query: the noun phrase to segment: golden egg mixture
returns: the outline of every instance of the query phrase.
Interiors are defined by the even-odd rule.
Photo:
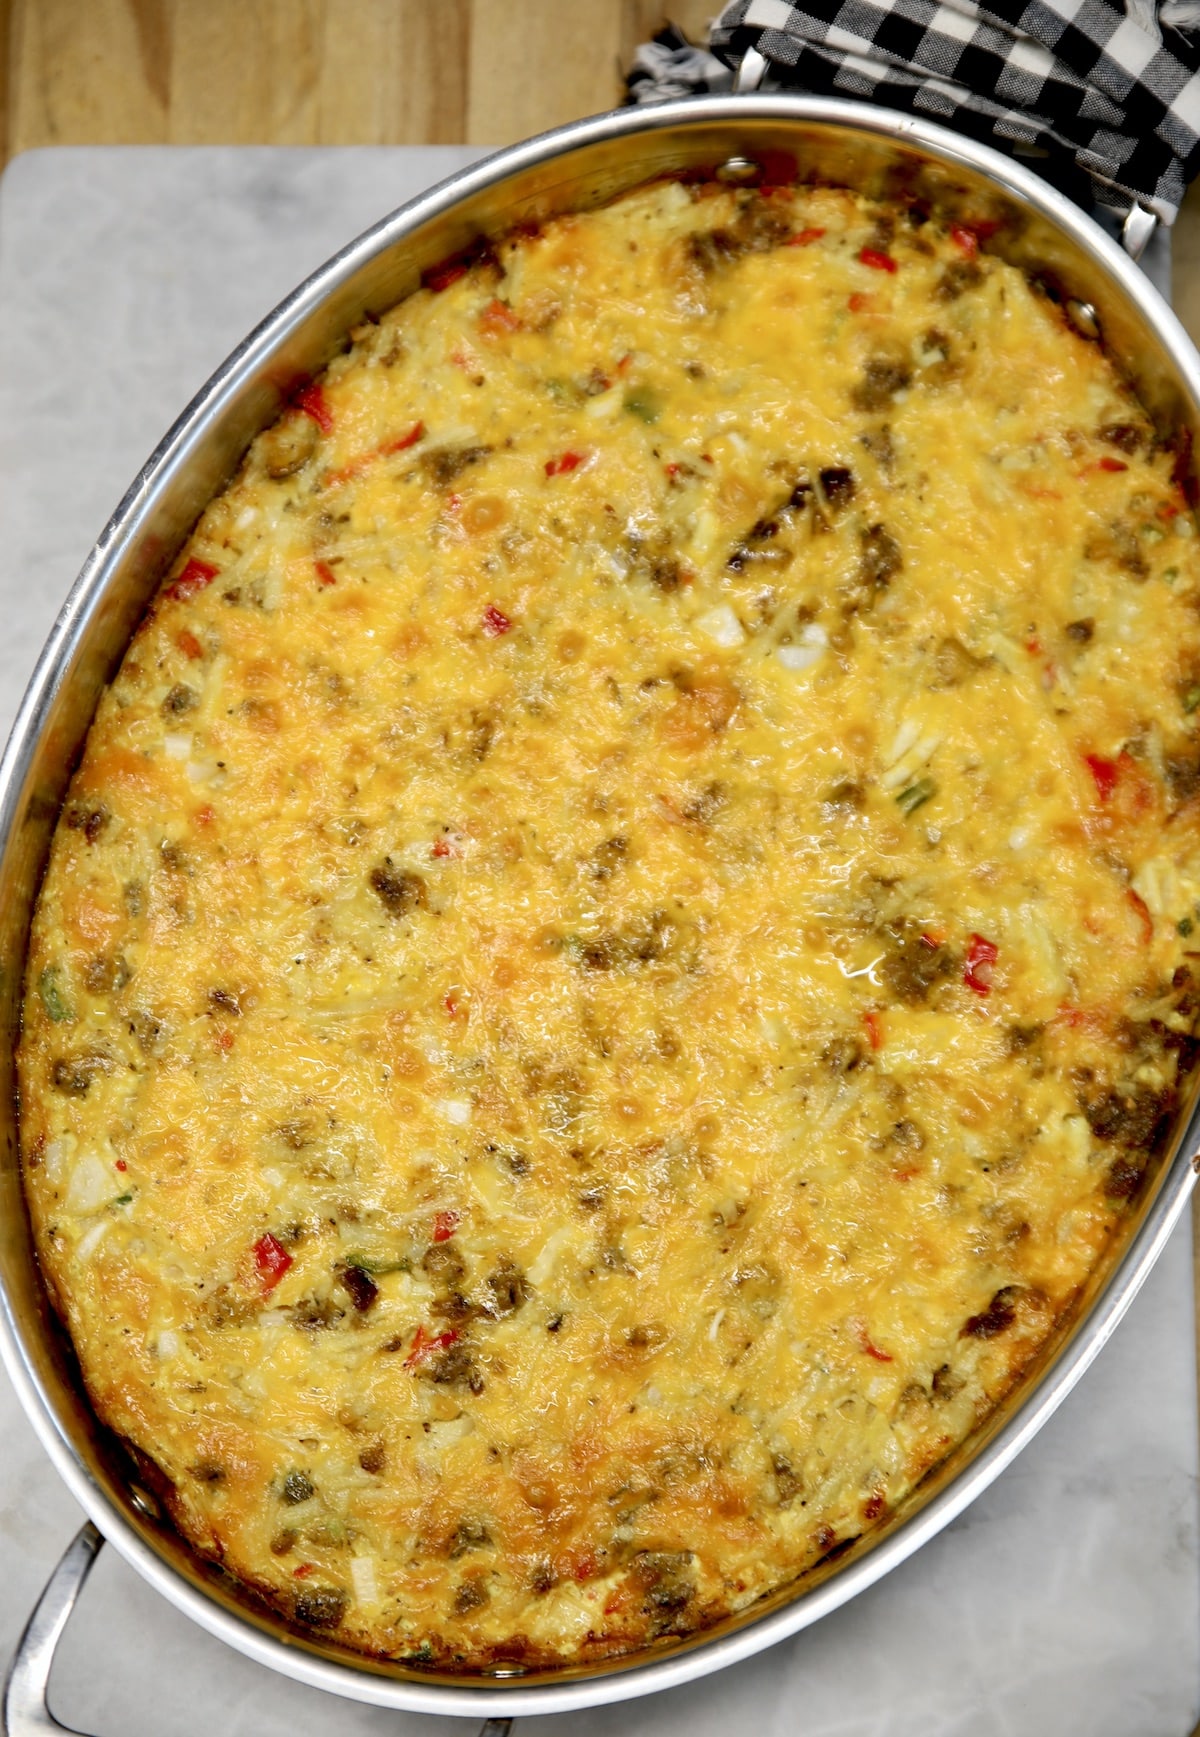
[[[879,1522],[984,1418],[1072,1304],[1171,1123],[1196,1024],[1200,861],[1200,576],[1194,520],[1147,419],[1097,346],[973,231],[830,189],[737,191],[668,181],[442,266],[303,391],[201,518],[102,701],[56,835],[31,941],[20,1065],[24,1168],[42,1263],[99,1415],[133,1445],[187,1537],[300,1624],[370,1652],[457,1669],[594,1660],[693,1631],[787,1583]]]

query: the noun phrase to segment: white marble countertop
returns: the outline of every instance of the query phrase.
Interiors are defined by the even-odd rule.
[[[1102,1358],[1014,1467],[946,1532],[876,1588],[793,1641],[697,1685],[603,1711],[520,1722],[531,1737],[792,1737],[1186,1737],[1200,1713],[1200,1578],[1197,1517],[1197,1412],[1189,1228],[1184,1224]],[[18,157],[0,184],[0,718],[6,730],[40,645],[91,541],[149,449],[213,366],[282,294],[345,240],[413,192],[479,154],[465,149],[77,149]],[[418,1737],[474,1733],[480,1722],[388,1713],[325,1697],[254,1665],[195,1628],[106,1550],[66,1638],[56,1679],[56,1712],[71,1726],[107,1737],[294,1737],[294,1733]],[[80,1520],[0,1373],[0,1666],[8,1655],[43,1581]]]

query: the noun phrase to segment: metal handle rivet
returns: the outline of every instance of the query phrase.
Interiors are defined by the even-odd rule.
[[[1100,336],[1100,327],[1095,307],[1089,302],[1069,300],[1066,308],[1068,320],[1080,335],[1090,340],[1098,340]]]
[[[717,180],[730,185],[748,185],[757,181],[762,173],[761,165],[748,158],[733,155],[715,170]]]

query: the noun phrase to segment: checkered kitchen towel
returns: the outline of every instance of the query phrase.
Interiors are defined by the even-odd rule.
[[[760,90],[796,89],[853,97],[924,116],[1027,159],[1077,197],[1090,190],[1098,202],[1123,212],[1138,201],[1170,225],[1189,181],[1200,169],[1200,0],[1125,0],[1124,8],[1103,0],[732,0],[711,25],[708,51],[692,47],[680,32],[668,29],[640,49],[627,82],[632,102],[643,103],[731,87],[734,68],[752,47],[769,63]]]

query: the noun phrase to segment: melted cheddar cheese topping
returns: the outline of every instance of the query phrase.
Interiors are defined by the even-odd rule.
[[[1194,522],[1148,421],[1096,344],[972,233],[840,191],[658,185],[442,268],[308,386],[204,514],[102,700],[56,836],[31,940],[20,1064],[24,1168],[42,1261],[99,1416],[133,1446],[187,1537],[298,1622],[370,1652],[456,1669],[587,1661],[690,1632],[783,1586],[882,1520],[983,1420],[1069,1310],[1170,1126],[1192,1051],[1200,890],[1200,575]]]

